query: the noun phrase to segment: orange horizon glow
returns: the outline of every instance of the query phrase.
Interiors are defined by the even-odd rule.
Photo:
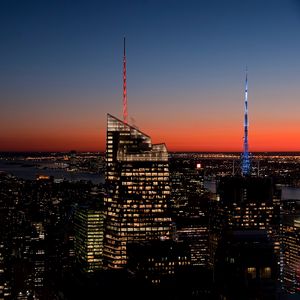
[[[299,9],[292,1],[282,1],[273,5],[268,4],[230,3],[222,1],[217,5],[212,1],[194,1],[188,5],[183,1],[176,1],[170,10],[167,1],[149,1],[134,8],[126,3],[102,5],[101,0],[87,6],[84,1],[79,5],[62,4],[59,9],[53,4],[32,5],[23,0],[26,9],[22,9],[12,1],[1,1],[6,3],[1,11],[4,26],[0,28],[3,38],[0,90],[0,152],[15,152],[104,151],[106,142],[106,111],[122,119],[123,101],[128,102],[128,123],[135,125],[152,138],[152,143],[165,143],[169,152],[243,152],[243,133],[246,66],[248,70],[249,152],[300,151],[300,119],[299,115],[300,75],[299,58],[300,42],[297,38],[300,24]],[[124,26],[128,40],[126,51],[126,85],[124,90],[123,32]],[[243,31],[244,20],[248,21],[247,34]]]
[[[106,128],[86,128],[85,130],[63,131],[33,132],[29,133],[25,130],[18,132],[11,133],[0,140],[0,152],[67,152],[73,150],[81,152],[91,151],[92,152],[101,152],[105,151],[106,135]],[[204,130],[196,130],[191,127],[181,128],[176,128],[176,130],[163,129],[163,125],[160,130],[159,128],[154,129],[146,128],[141,130],[150,135],[153,143],[165,143],[169,152],[241,152],[243,147],[242,135],[240,131],[229,127],[228,131],[224,130],[219,131],[215,128],[207,128]],[[294,138],[300,135],[300,130],[293,128],[278,128],[276,132],[270,133],[267,128],[255,128],[250,132],[249,139],[249,148],[250,152],[295,152],[300,151],[300,139]],[[252,133],[257,132],[257,134]]]

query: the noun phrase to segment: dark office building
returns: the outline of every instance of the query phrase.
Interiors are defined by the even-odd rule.
[[[282,200],[281,223],[281,230],[280,234],[281,254],[280,265],[282,288],[283,286],[284,291],[290,294],[294,294],[298,293],[300,296],[300,200]]]
[[[137,243],[133,243],[128,246],[128,269],[135,274],[136,277],[144,279],[150,283],[156,285],[167,284],[171,281],[174,281],[176,273],[186,269],[190,264],[190,253],[189,249],[185,243],[168,240],[163,241],[158,240],[154,241],[150,241]]]
[[[204,186],[204,171],[202,167],[201,169],[201,164],[197,164],[194,160],[188,159],[173,158],[171,161],[170,166],[171,194],[174,206],[178,211],[184,210],[190,206],[190,200],[198,199],[203,195],[205,191]]]
[[[260,299],[264,300],[269,299],[275,299],[276,293],[278,271],[275,254],[274,255],[273,244],[265,231],[261,230],[254,231],[250,230],[244,230],[240,231],[232,231],[223,236],[220,241],[216,252],[216,256],[214,274],[217,289],[222,299]]]
[[[176,219],[176,224],[177,228],[176,233],[177,240],[186,244],[190,248],[191,264],[193,266],[208,266],[208,258],[209,254],[208,249],[208,239],[209,235],[208,228],[208,218],[204,216],[187,216],[185,217],[181,217]]]
[[[218,187],[218,191],[220,198],[220,205],[223,223],[226,229],[240,230],[243,229],[252,229],[271,230],[271,226],[274,217],[273,210],[274,212],[273,193],[272,182],[271,178],[249,177],[225,177],[220,179]]]
[[[253,177],[243,177],[237,176],[235,177],[224,177],[220,179],[217,190],[219,195],[219,201],[212,202],[212,208],[210,216],[210,248],[211,264],[213,266],[214,254],[221,236],[228,231],[235,230],[262,230],[267,232],[268,236],[272,239],[274,250],[279,255],[278,231],[279,203],[273,195],[273,184],[271,178]]]

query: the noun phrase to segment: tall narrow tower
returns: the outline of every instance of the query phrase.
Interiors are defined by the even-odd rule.
[[[250,158],[248,144],[248,124],[249,126],[248,119],[248,71],[246,67],[246,71],[245,90],[244,109],[244,145],[242,157],[242,176],[249,176],[251,172],[250,162]]]
[[[124,41],[123,58],[123,120],[126,125],[127,123],[127,118],[128,114],[127,109],[127,95],[126,78],[126,55],[125,42],[125,38],[124,36]]]

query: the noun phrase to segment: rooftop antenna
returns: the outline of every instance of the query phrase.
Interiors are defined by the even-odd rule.
[[[246,71],[245,90],[244,109],[244,141],[242,159],[242,176],[249,176],[251,171],[250,166],[249,146],[248,145],[248,125],[249,127],[248,118],[248,69],[246,65]]]
[[[127,94],[126,77],[126,56],[125,39],[125,35],[124,37],[124,41],[123,58],[123,120],[126,125],[127,123],[128,112],[127,109]]]

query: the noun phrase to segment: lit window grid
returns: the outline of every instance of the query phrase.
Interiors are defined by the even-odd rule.
[[[168,154],[164,144],[156,145],[152,145],[150,137],[112,117],[108,115],[107,145],[106,158],[107,162],[106,177],[106,182],[111,186],[110,191],[111,196],[105,198],[106,216],[106,232],[104,254],[108,262],[108,267],[115,268],[119,268],[125,265],[127,260],[126,248],[126,244],[131,241],[137,241],[157,239],[162,237],[167,238],[171,238],[171,218],[166,216],[170,194],[169,177]]]

